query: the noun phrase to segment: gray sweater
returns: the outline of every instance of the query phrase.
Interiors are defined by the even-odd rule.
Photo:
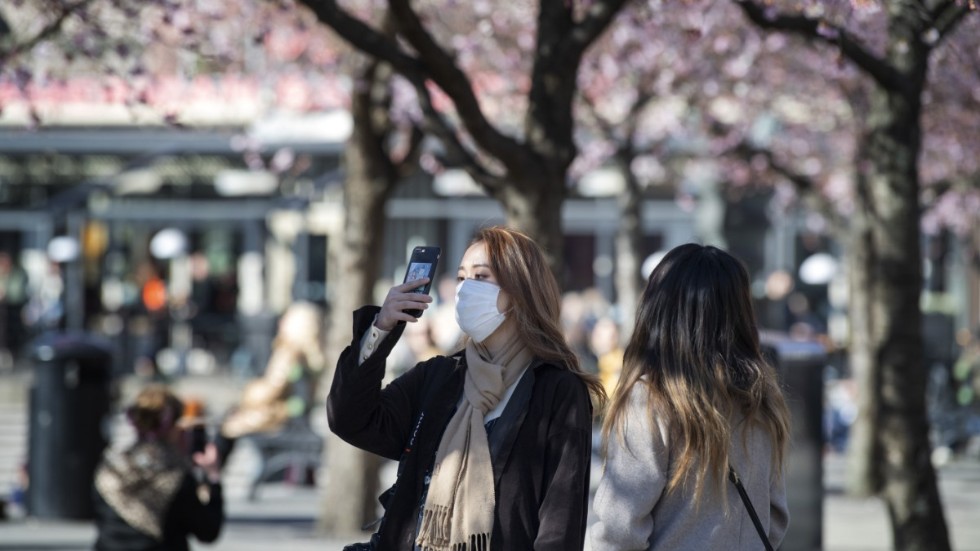
[[[665,493],[666,483],[675,466],[675,447],[670,440],[671,431],[665,416],[654,413],[655,423],[650,419],[647,408],[648,392],[644,385],[636,385],[630,395],[623,441],[614,434],[610,439],[604,469],[594,501],[594,511],[598,521],[590,529],[592,550],[755,551],[765,549],[734,485],[725,478],[726,497],[724,503],[713,479],[708,478],[699,508],[691,498],[691,491],[683,487],[669,495]],[[774,548],[778,548],[785,534],[789,519],[783,480],[770,458],[771,442],[766,432],[757,427],[749,429],[745,447],[739,432],[734,435],[729,459],[742,481]]]

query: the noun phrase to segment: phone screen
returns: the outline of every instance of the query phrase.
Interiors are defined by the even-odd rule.
[[[406,277],[405,282],[415,281],[424,278],[430,278],[430,282],[423,286],[414,291],[423,294],[428,293],[431,282],[431,273],[433,269],[433,264],[428,262],[411,262],[409,265]]]
[[[417,288],[412,291],[421,294],[428,294],[432,285],[441,250],[439,246],[423,246],[414,248],[410,257],[404,280],[405,283],[419,280],[424,278],[428,278],[429,282]],[[406,312],[416,317],[421,316],[422,310],[406,310]]]

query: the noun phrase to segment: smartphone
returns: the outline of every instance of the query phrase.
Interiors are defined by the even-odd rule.
[[[438,263],[441,251],[440,247],[428,245],[414,248],[411,254],[403,283],[418,280],[424,278],[429,278],[429,282],[413,291],[422,294],[427,294],[429,293]],[[417,318],[421,316],[422,310],[406,310],[404,311]]]
[[[202,424],[193,426],[191,429],[190,444],[190,450],[191,454],[202,452],[204,451],[208,441],[208,437],[206,427]]]

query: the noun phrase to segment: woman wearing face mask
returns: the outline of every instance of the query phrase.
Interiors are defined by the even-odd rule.
[[[354,313],[355,340],[339,359],[327,406],[330,428],[354,446],[399,461],[397,483],[385,496],[386,514],[369,548],[391,550],[508,550],[525,549],[567,551],[583,548],[587,514],[592,422],[590,394],[598,403],[606,399],[597,380],[581,371],[577,360],[563,338],[559,324],[560,293],[539,247],[520,231],[497,227],[481,230],[459,263],[456,312],[458,324],[467,336],[464,349],[451,356],[438,356],[417,365],[382,389],[386,358],[407,323],[417,320],[404,310],[426,309],[432,298],[411,291],[425,283],[425,279],[392,287],[381,307],[367,306]]]

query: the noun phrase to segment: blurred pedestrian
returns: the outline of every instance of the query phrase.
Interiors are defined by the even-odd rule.
[[[170,309],[166,282],[161,275],[161,271],[152,261],[146,260],[138,266],[136,277],[139,285],[140,309],[141,316],[145,324],[138,324],[143,326],[143,332],[138,341],[134,370],[138,376],[147,381],[162,381],[164,378],[157,360],[159,353],[169,345]]]
[[[463,334],[455,320],[455,294],[457,283],[455,273],[448,273],[440,278],[436,287],[436,294],[434,305],[427,310],[426,315],[432,338],[441,353],[448,356],[460,348]]]
[[[420,363],[382,389],[386,358],[413,316],[404,310],[427,309],[432,298],[412,292],[428,280],[411,281],[392,287],[381,307],[365,306],[354,313],[355,339],[340,357],[328,401],[330,429],[355,446],[400,462],[395,489],[385,497],[386,513],[368,548],[391,550],[538,550],[571,551],[583,549],[587,517],[592,423],[590,393],[600,401],[605,398],[598,380],[582,372],[560,329],[560,291],[540,249],[528,236],[511,229],[496,227],[481,230],[463,256],[457,271],[456,319],[468,338],[464,349],[449,357],[439,356]]]
[[[323,345],[323,315],[318,306],[308,302],[296,302],[289,306],[280,318],[271,356],[262,376],[248,383],[243,390],[241,399],[221,423],[217,442],[222,463],[226,461],[237,439],[248,434],[271,432],[281,429],[291,420],[305,421],[312,407],[320,375],[324,369],[325,357]]]
[[[61,267],[57,262],[47,261],[39,280],[30,284],[29,298],[22,311],[23,321],[30,330],[31,336],[38,336],[49,330],[56,330],[63,325],[64,312],[64,281]]]
[[[610,316],[603,316],[596,321],[589,338],[591,350],[597,359],[597,368],[600,380],[607,394],[611,396],[619,379],[623,363],[624,351],[620,343],[620,332],[617,324]]]
[[[980,404],[980,327],[978,327],[963,346],[960,354],[954,364],[953,377],[956,383],[956,393],[958,406],[970,408]]]
[[[762,356],[746,270],[734,257],[716,248],[687,243],[670,251],[651,273],[636,316],[635,329],[626,350],[623,371],[603,426],[605,467],[593,504],[598,521],[593,527],[592,540],[595,551],[630,549],[666,550],[695,549],[758,550],[762,538],[778,548],[789,522],[784,488],[783,465],[789,434],[789,414],[772,369]],[[732,470],[747,492],[747,502],[727,483]],[[758,513],[759,526],[750,523],[749,505]]]
[[[12,368],[17,351],[17,345],[23,338],[20,333],[21,311],[28,298],[28,281],[26,273],[13,259],[7,251],[0,251],[0,373]]]
[[[137,442],[123,452],[109,451],[96,471],[94,496],[98,537],[93,548],[97,551],[185,551],[189,549],[187,538],[192,535],[201,542],[210,543],[218,539],[224,520],[224,504],[216,446],[208,442],[202,451],[192,451],[190,433],[178,423],[183,414],[184,404],[163,385],[151,385],[142,390],[127,411],[127,416],[136,433]],[[207,497],[201,498],[202,485]]]
[[[971,333],[964,331],[967,335],[960,354],[953,365],[953,378],[955,386],[956,399],[959,410],[956,438],[952,444],[952,450],[959,454],[980,451],[980,416],[980,326]]]
[[[402,374],[420,362],[427,360],[435,356],[443,354],[442,350],[436,345],[432,336],[432,320],[423,317],[416,323],[406,325],[405,331],[393,348],[388,359],[388,371],[386,379],[393,379]]]

